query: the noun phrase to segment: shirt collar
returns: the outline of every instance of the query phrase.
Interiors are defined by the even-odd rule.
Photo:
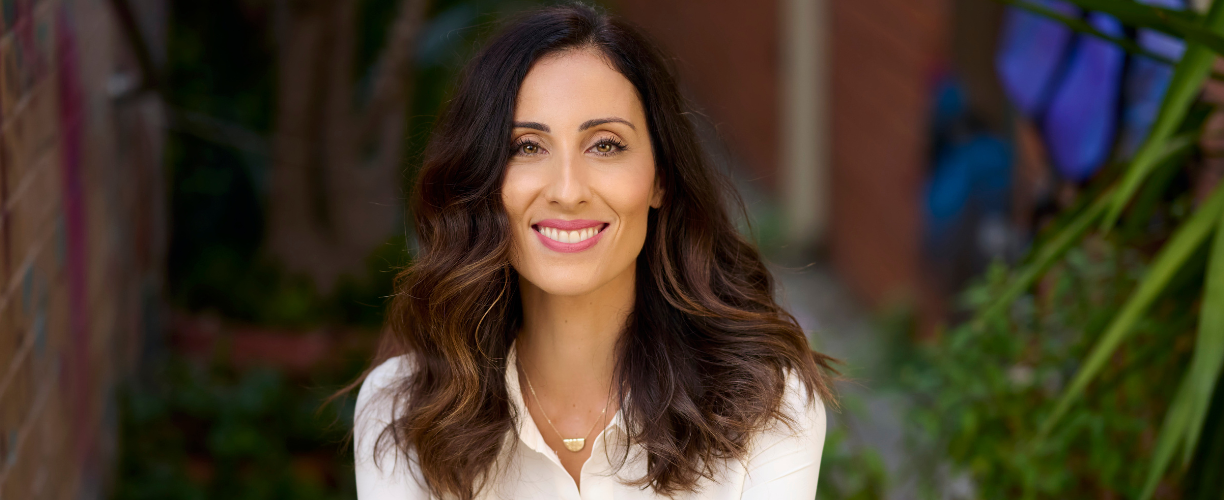
[[[524,401],[519,380],[517,367],[517,353],[516,344],[512,343],[508,351],[505,378],[510,401],[514,408],[516,417],[516,431],[520,440],[531,449],[560,462],[555,453],[546,443],[539,428],[531,417]],[[624,428],[621,411],[619,408],[612,418],[605,430],[593,438],[592,446],[598,441],[607,440],[606,431],[615,427]]]

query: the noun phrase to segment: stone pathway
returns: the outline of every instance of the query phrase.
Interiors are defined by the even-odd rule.
[[[891,500],[917,499],[916,482],[906,465],[907,459],[904,443],[903,428],[906,402],[900,395],[887,389],[887,352],[883,329],[878,326],[865,308],[857,302],[826,265],[815,264],[804,268],[771,266],[780,287],[779,297],[783,305],[794,314],[811,339],[815,348],[844,362],[839,368],[845,380],[837,385],[843,406],[840,412],[830,410],[828,428],[830,434],[840,428],[846,430],[851,450],[873,452],[881,459],[889,479],[884,498]]]

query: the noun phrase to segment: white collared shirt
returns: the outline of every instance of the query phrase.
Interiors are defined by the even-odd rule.
[[[480,493],[481,499],[556,499],[575,500],[660,499],[652,489],[626,485],[624,481],[643,477],[646,469],[641,445],[630,445],[628,459],[620,471],[612,471],[627,435],[619,410],[604,431],[596,435],[590,457],[581,468],[581,491],[544,438],[527,410],[520,390],[515,361],[515,349],[511,347],[505,376],[509,395],[519,418],[516,424],[517,435],[505,438],[519,440],[516,447],[504,442],[498,473]],[[745,461],[728,462],[717,480],[701,479],[696,491],[677,498],[728,499],[795,499],[810,500],[815,497],[826,427],[825,409],[821,400],[809,406],[798,377],[789,375],[783,409],[794,419],[794,429],[778,423],[759,433],[753,441]],[[356,483],[359,500],[422,500],[431,498],[418,471],[387,441],[376,466],[373,455],[374,443],[391,418],[391,403],[384,390],[412,373],[412,362],[400,355],[385,362],[372,371],[361,387],[356,405],[354,438]]]

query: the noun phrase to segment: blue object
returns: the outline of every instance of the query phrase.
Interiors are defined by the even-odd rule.
[[[1043,134],[1053,165],[1063,177],[1076,181],[1084,181],[1097,171],[1109,158],[1112,152],[1118,122],[1118,102],[1125,63],[1125,52],[1112,43],[1095,37],[1079,35],[1068,61],[1068,69],[1053,94],[1042,118]],[[1125,34],[1121,23],[1108,15],[1093,12],[1089,15],[1088,22],[1099,31],[1120,38]]]
[[[1011,167],[1012,155],[1011,148],[1001,140],[988,134],[978,134],[964,143],[953,148],[944,156],[938,160],[926,190],[926,208],[928,225],[937,232],[941,228],[954,223],[971,200],[978,210],[1006,213],[1011,185]]]
[[[931,126],[934,131],[946,131],[952,127],[956,121],[964,116],[967,111],[967,99],[964,91],[954,78],[947,77],[941,79],[935,90],[934,117]]]
[[[1062,67],[1063,56],[1073,39],[1073,32],[1057,22],[1012,6],[1006,11],[995,62],[1001,85],[1010,99],[1022,113],[1031,118],[1036,117],[1044,107],[1050,91]],[[1053,10],[1073,18],[1080,18],[1080,10],[1071,4],[1056,0],[1031,0],[1030,3]]]
[[[1124,105],[1118,151],[1119,157],[1128,158],[1133,156],[1147,136],[1156,118],[1174,71],[1173,66],[1165,62],[1138,56],[1133,58],[1127,73],[1123,93]],[[1173,36],[1147,29],[1138,29],[1137,34],[1137,43],[1146,50],[1174,61],[1179,61],[1185,48],[1184,42]],[[1186,8],[1181,0],[1144,0],[1143,3],[1179,10]]]
[[[1088,179],[1113,157],[1124,158],[1132,156],[1146,138],[1156,118],[1173,74],[1173,67],[1165,61],[1136,56],[1128,64],[1126,52],[1110,42],[1084,34],[1075,34],[1060,23],[1014,7],[1007,10],[996,60],[996,69],[1005,92],[1020,112],[1040,125],[1051,163],[1060,176],[1079,183]],[[1128,34],[1116,19],[1097,12],[1084,14],[1077,8],[1060,0],[1027,0],[1032,3],[1074,18],[1083,18],[1097,30],[1114,37],[1124,37]],[[1146,50],[1172,61],[1179,60],[1185,48],[1181,39],[1140,27],[1135,32],[1136,42]],[[1143,3],[1176,10],[1186,9],[1185,0],[1137,0]]]

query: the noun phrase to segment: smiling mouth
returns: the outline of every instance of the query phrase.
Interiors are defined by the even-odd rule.
[[[563,230],[552,227],[534,225],[533,229],[543,236],[556,242],[569,244],[580,243],[596,236],[605,229],[609,225],[605,223],[601,225],[575,230]]]

